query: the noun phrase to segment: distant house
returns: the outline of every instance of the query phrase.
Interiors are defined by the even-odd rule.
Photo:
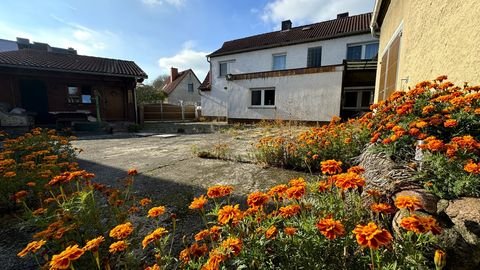
[[[200,81],[192,70],[190,69],[179,72],[177,68],[172,67],[170,76],[167,80],[167,84],[163,87],[162,91],[167,94],[167,102],[171,104],[179,104],[182,102],[186,105],[194,105],[200,103],[200,96],[197,89],[200,85]]]
[[[276,119],[310,121],[328,121],[334,116],[349,117],[366,111],[373,99],[375,81],[378,40],[372,37],[370,33],[371,13],[349,16],[348,13],[338,14],[337,19],[292,28],[292,21],[283,21],[281,30],[225,42],[221,48],[208,55],[210,66],[209,74],[200,87],[202,98],[202,115],[209,117],[225,117],[231,120],[245,120]]]
[[[0,52],[10,51],[14,51],[19,49],[18,48],[17,42],[9,40],[1,39],[0,40]]]
[[[409,86],[421,81],[433,79],[440,75],[447,75],[452,82],[462,86],[465,81],[475,85],[480,84],[480,74],[478,67],[480,60],[480,6],[478,1],[474,0],[450,1],[423,1],[403,0],[399,1],[383,0],[376,0],[371,25],[373,36],[380,36],[379,57],[379,68],[377,72],[376,93],[376,101],[385,100],[394,90],[407,90]]]
[[[136,121],[135,90],[137,82],[143,81],[148,75],[132,61],[77,55],[74,49],[53,50],[46,44],[39,48],[33,44],[32,48],[21,48],[11,51],[0,52],[0,103],[9,108],[20,107],[35,115],[35,124],[50,124],[55,122],[58,115],[89,115],[109,121]],[[97,116],[97,107],[97,103],[101,114]]]

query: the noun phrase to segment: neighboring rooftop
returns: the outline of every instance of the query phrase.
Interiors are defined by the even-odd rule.
[[[196,78],[196,76],[192,69],[188,69],[180,72],[178,72],[178,69],[172,67],[170,76],[167,79],[168,83],[163,86],[162,91],[166,93],[167,95],[174,91],[178,85],[186,76],[186,75],[191,72]]]
[[[205,78],[198,88],[198,89],[203,91],[207,91],[211,90],[210,73],[210,71],[209,71],[206,76]]]
[[[61,53],[35,49],[23,49],[15,51],[0,52],[0,67],[7,67],[54,71],[63,72],[84,73],[100,75],[143,78],[148,78],[147,74],[138,66],[132,61],[121,60],[87,56],[61,52]]]
[[[282,30],[224,42],[221,48],[210,54],[209,57],[227,55],[242,52],[251,51],[294,44],[324,40],[359,34],[370,33],[370,22],[372,17],[372,13],[368,13],[351,16],[348,16],[348,13],[337,14],[337,19],[306,25],[295,27],[291,27],[291,21],[286,21],[282,22]]]

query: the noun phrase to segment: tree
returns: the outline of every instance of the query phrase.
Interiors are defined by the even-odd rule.
[[[160,75],[150,84],[145,84],[137,87],[136,93],[137,91],[137,102],[139,105],[143,104],[156,103],[160,103],[164,101],[167,97],[166,93],[162,91],[163,86],[168,82],[168,75]]]

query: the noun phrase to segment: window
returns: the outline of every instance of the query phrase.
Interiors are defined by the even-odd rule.
[[[220,67],[219,76],[221,77],[225,77],[227,75],[228,71],[228,62],[222,62],[220,63]]]
[[[90,86],[84,86],[80,87],[72,85],[68,85],[70,86],[67,86],[67,102],[70,103],[76,103],[91,104],[92,102],[92,87]]]
[[[282,70],[286,69],[286,54],[276,54],[274,55],[273,56],[273,65],[272,70]]]
[[[193,87],[193,83],[189,83],[188,86],[188,92],[189,92],[193,93],[194,91]]]
[[[343,108],[345,109],[356,110],[367,110],[371,104],[373,100],[373,89],[368,89],[363,88],[359,89],[348,89],[346,88],[344,92],[343,104]]]
[[[372,59],[377,56],[378,50],[378,46],[379,46],[378,42],[374,42],[376,43],[361,44],[349,45],[347,47],[347,60],[367,60]]]
[[[393,40],[387,48],[384,53],[381,60],[380,65],[379,95],[378,98],[379,101],[387,99],[394,91],[396,87],[399,56],[401,36],[402,36],[400,32]]]
[[[251,92],[251,106],[257,106],[259,107],[266,106],[266,107],[275,105],[275,89],[252,89]]]
[[[307,63],[307,67],[320,67],[321,65],[321,61],[322,47],[315,47],[311,48],[308,48]]]

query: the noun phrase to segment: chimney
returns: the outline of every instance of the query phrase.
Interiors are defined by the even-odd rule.
[[[290,30],[292,28],[292,24],[291,20],[284,20],[286,21],[282,21],[281,28],[282,31]]]
[[[343,13],[337,14],[337,19],[345,18],[349,16],[349,12],[347,12]]]
[[[173,67],[171,67],[170,82],[173,82],[178,76],[178,69]]]

